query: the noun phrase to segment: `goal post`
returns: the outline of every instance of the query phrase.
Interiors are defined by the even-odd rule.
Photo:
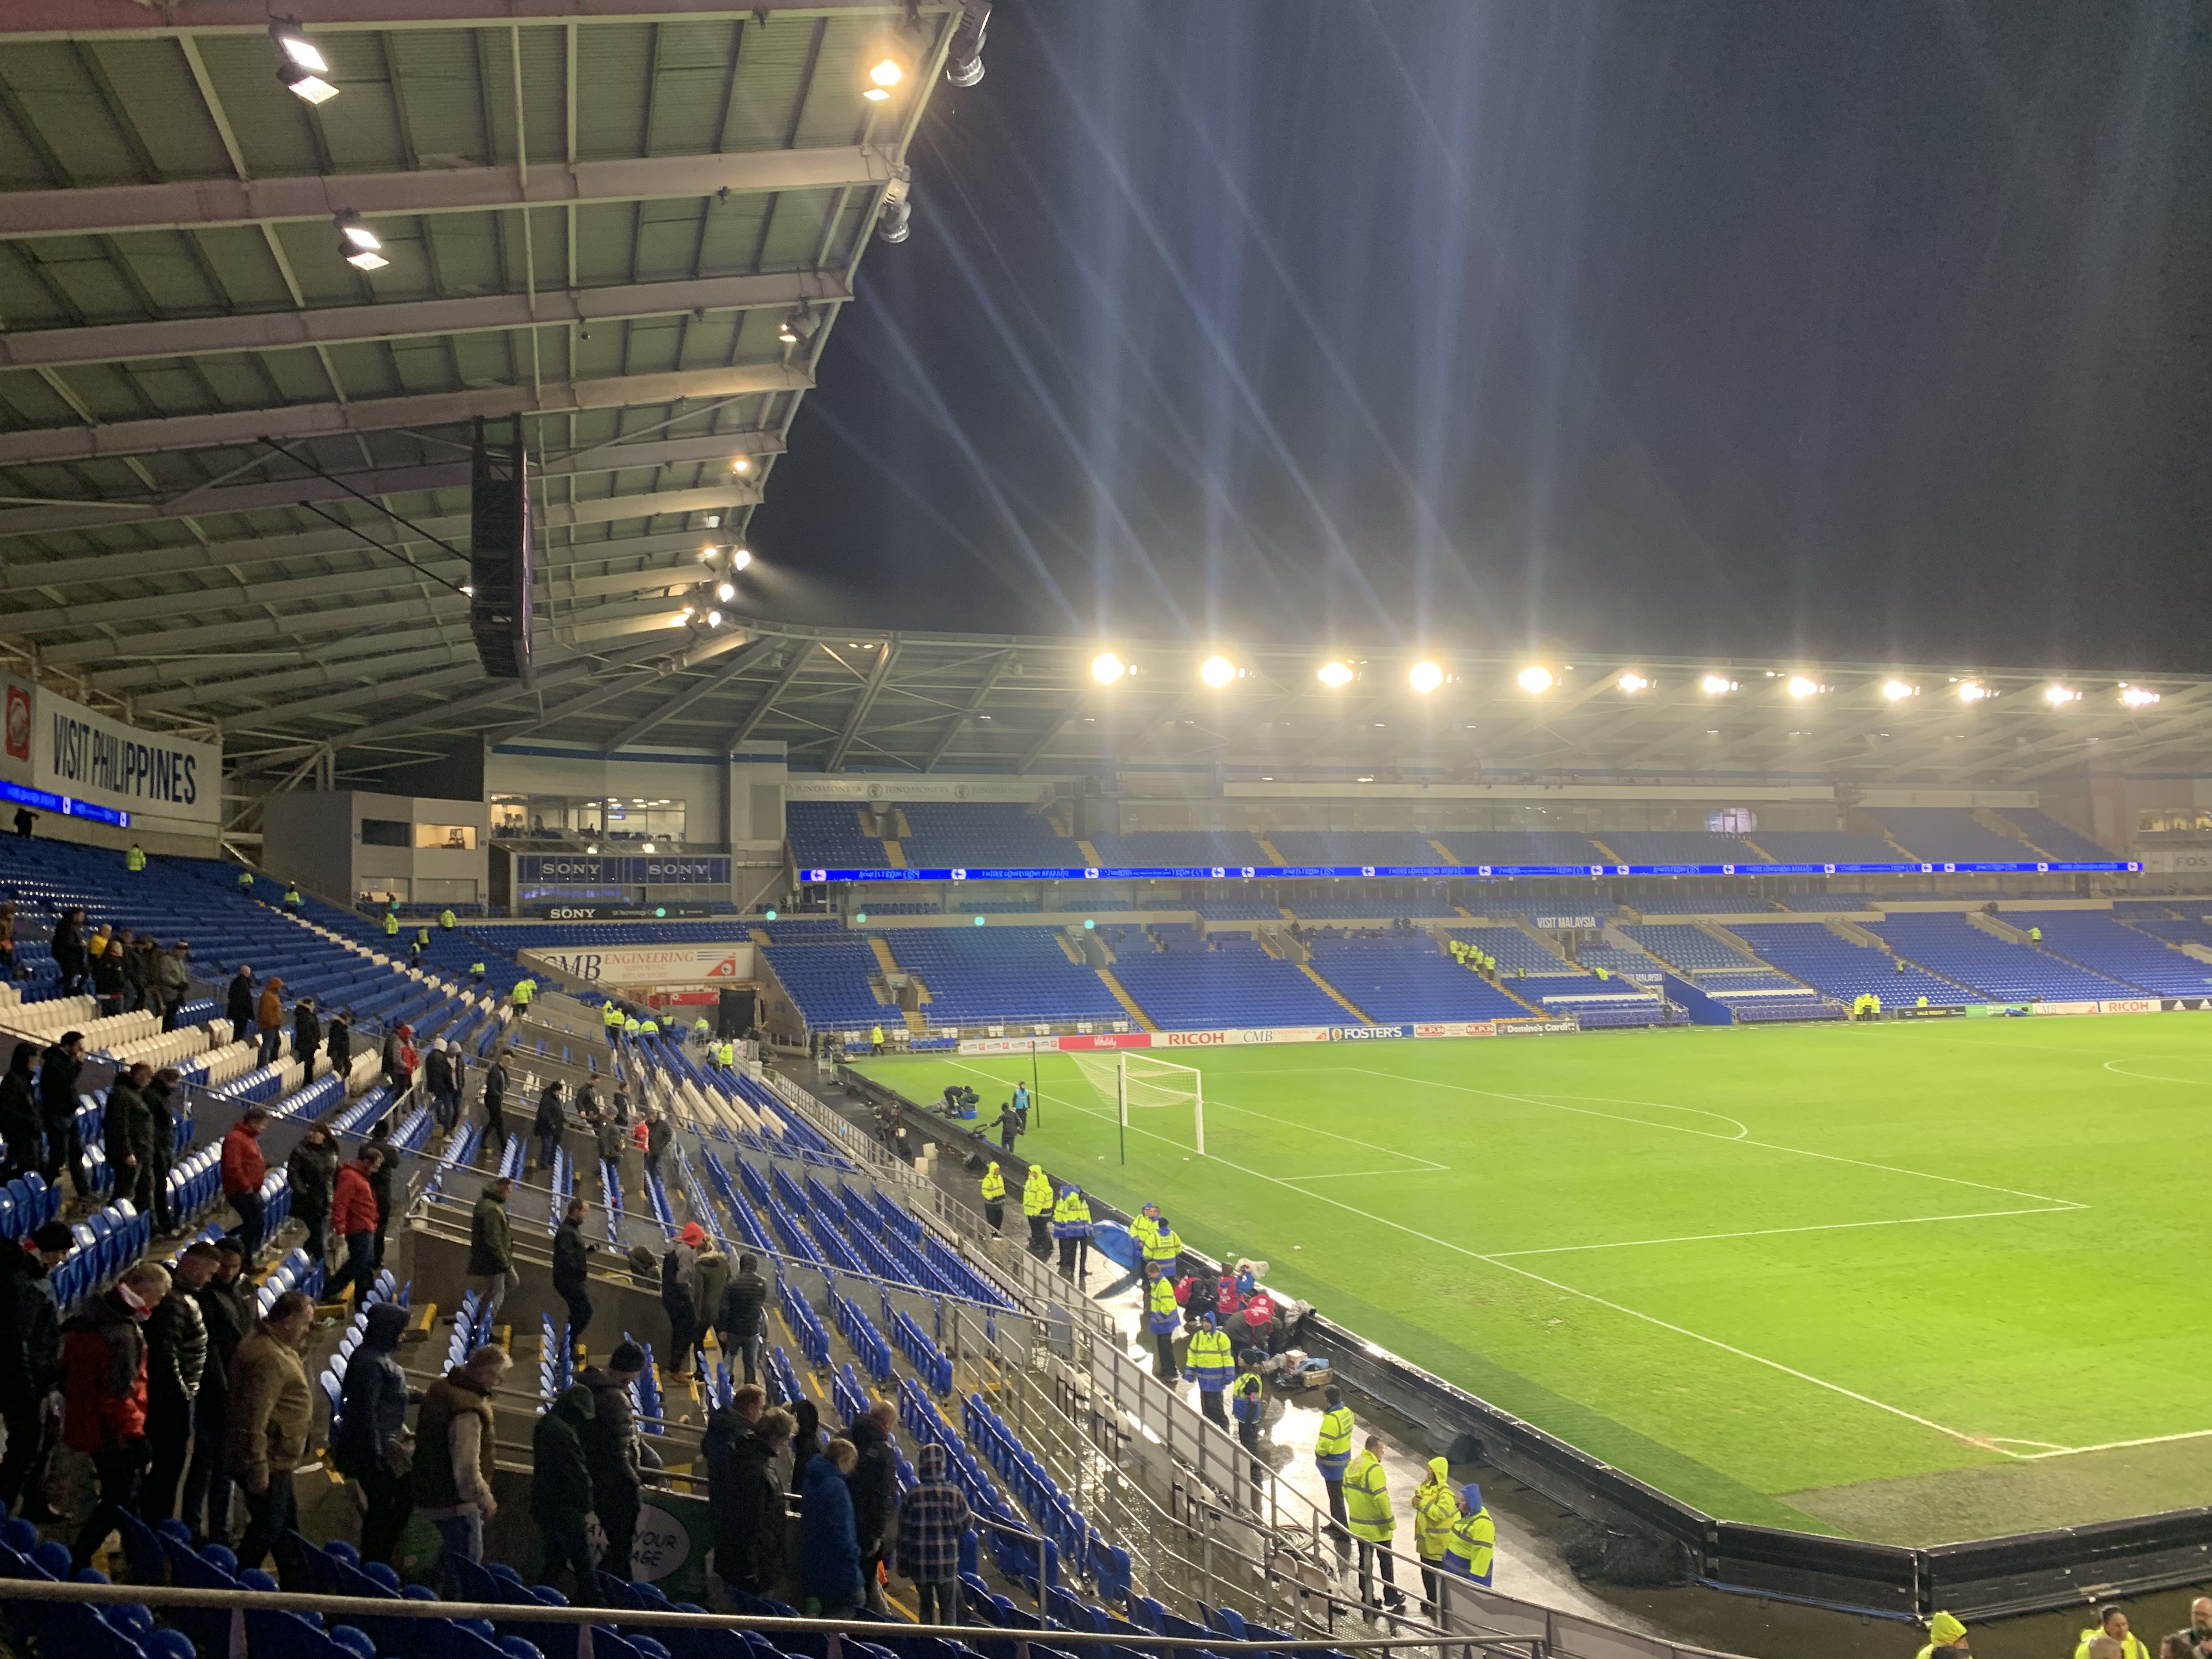
[[[1192,1112],[1194,1155],[1205,1156],[1205,1138],[1202,1076],[1200,1068],[1125,1050],[1119,1052],[1116,1071],[1117,1118],[1125,1138],[1132,1109],[1178,1109],[1188,1101]]]

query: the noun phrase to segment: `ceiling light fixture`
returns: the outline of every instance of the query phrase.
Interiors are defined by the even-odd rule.
[[[1127,665],[1112,650],[1099,653],[1090,663],[1090,672],[1093,678],[1099,683],[1108,684],[1115,683],[1129,672]]]
[[[717,599],[725,603],[732,602],[737,595],[737,590],[733,583],[724,581],[718,585],[715,591]]]
[[[272,18],[269,26],[270,36],[284,62],[279,65],[278,78],[291,92],[311,105],[319,105],[338,94],[339,89],[330,78],[327,62],[295,18]]]
[[[1532,665],[1522,670],[1516,677],[1516,683],[1525,690],[1532,694],[1539,694],[1551,688],[1555,683],[1553,676],[1546,669],[1538,665]]]
[[[1444,683],[1444,672],[1439,665],[1431,660],[1424,660],[1415,664],[1408,672],[1408,684],[1415,692],[1425,695],[1433,692]]]
[[[1895,702],[1919,695],[1920,687],[1892,678],[1885,683],[1881,689],[1882,696],[1887,700]]]
[[[1356,678],[1355,672],[1349,665],[1340,660],[1332,660],[1322,665],[1316,672],[1316,678],[1324,684],[1333,690],[1340,690],[1349,684]]]
[[[1700,680],[1700,687],[1706,694],[1715,696],[1729,694],[1740,688],[1738,683],[1723,676],[1717,674],[1708,674]]]
[[[1625,671],[1617,678],[1616,684],[1622,692],[1631,694],[1650,689],[1652,683],[1650,679],[1632,671]]]
[[[2158,703],[2161,699],[2161,695],[2145,688],[2122,684],[2119,695],[2121,702],[2130,708],[2141,708]]]
[[[1237,677],[1240,672],[1226,657],[1217,654],[1209,657],[1201,665],[1199,672],[1201,681],[1209,687],[1218,689],[1226,686]]]
[[[1790,678],[1785,689],[1793,698],[1802,699],[1826,692],[1829,688],[1805,676],[1796,675]]]
[[[732,472],[742,476],[749,473],[753,469],[750,457],[741,455],[732,459],[731,465]]]
[[[338,234],[341,254],[347,263],[363,271],[371,271],[386,267],[390,263],[382,254],[380,240],[362,223],[358,211],[345,210],[333,215],[333,224]]]
[[[2045,689],[2044,696],[2046,702],[2055,708],[2081,700],[2083,693],[2055,683]]]
[[[1984,700],[1996,694],[1978,681],[1968,679],[1958,684],[1957,695],[1962,702],[1972,703]]]

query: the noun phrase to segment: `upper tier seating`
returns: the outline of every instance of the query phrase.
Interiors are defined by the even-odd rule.
[[[1631,864],[1747,865],[1766,862],[1758,849],[1739,836],[1704,831],[1601,830],[1596,837]]]
[[[1725,915],[1756,914],[1771,908],[1765,899],[1750,894],[1726,892],[1700,894],[1672,892],[1632,895],[1623,899],[1622,907],[1642,915]]]
[[[1447,862],[1424,835],[1411,831],[1347,830],[1285,830],[1270,832],[1266,839],[1293,866],[1370,866],[1395,865],[1440,866]]]
[[[1255,890],[1231,887],[1201,890],[1194,902],[1198,915],[1211,921],[1266,921],[1277,922],[1284,920],[1281,908]]]
[[[1620,929],[1645,950],[1677,968],[1691,972],[1754,969],[1760,965],[1734,947],[1692,926],[1676,924],[1624,924]]]
[[[1432,893],[1392,896],[1351,891],[1320,890],[1287,897],[1287,905],[1300,921],[1346,920],[1386,920],[1395,918],[1443,918],[1459,914],[1449,901]]]
[[[1090,838],[1108,866],[1233,868],[1269,864],[1252,835],[1242,830],[1200,830],[1142,831]]]
[[[902,808],[910,832],[901,843],[908,865],[919,867],[1076,867],[1085,863],[1075,841],[1059,836],[1050,822],[1018,803],[910,804]]]
[[[1868,993],[1878,995],[1887,1008],[1908,1006],[1924,995],[1932,1006],[1957,1006],[1987,1000],[1976,993],[1905,963],[1901,971],[1888,953],[1851,942],[1817,923],[1734,923],[1730,930],[1746,940],[1762,960],[1846,1004]]]
[[[806,1024],[812,1029],[852,1029],[882,1023],[902,1024],[899,1009],[879,1001],[870,987],[871,977],[882,972],[880,964],[863,938],[846,935],[763,947],[763,955],[792,997]]]
[[[2002,940],[1972,926],[1965,917],[1953,913],[1888,917],[1881,922],[1863,924],[1905,957],[1948,978],[1981,991],[1995,1000],[2094,1000],[2140,996],[2140,988],[2073,965],[2045,952]]]
[[[1016,927],[921,928],[902,929],[890,942],[899,966],[919,975],[932,996],[922,1010],[931,1024],[954,1025],[1017,1021],[1121,1020],[1127,1014],[1093,969],[1070,961],[1050,927]]]
[[[884,841],[862,830],[857,807],[850,802],[793,802],[786,805],[786,830],[793,860],[801,868],[889,867],[890,860]]]
[[[2164,996],[2202,996],[2212,993],[2212,964],[2190,957],[2154,936],[2100,912],[2018,912],[2004,918],[2014,927],[2041,928],[2045,951]]]
[[[1960,808],[1881,808],[1876,814],[1893,839],[1921,860],[1932,862],[2033,862],[2035,852],[2021,841],[1994,831],[1979,822],[1970,809]]]
[[[1426,935],[1317,939],[1313,947],[1315,968],[1373,1021],[1384,1024],[1529,1018],[1529,1010],[1441,951]]]
[[[1267,956],[1257,943],[1237,934],[1218,939],[1219,949],[1174,948],[1164,953],[1134,945],[1121,951],[1111,971],[1158,1025],[1171,1030],[1254,1027],[1344,1025],[1354,1023],[1352,1017],[1291,963]]]
[[[1585,866],[1609,862],[1587,836],[1573,832],[1553,830],[1520,830],[1513,831],[1441,831],[1435,838],[1464,866],[1571,865]]]
[[[1753,830],[1745,837],[1778,862],[1798,864],[1894,864],[1904,861],[1897,848],[1879,837],[1832,830]]]
[[[2038,809],[2008,809],[1999,816],[2019,829],[2029,842],[2053,860],[2069,861],[2109,861],[2116,856],[2111,851],[2092,839],[2071,829]]]
[[[1517,969],[1531,975],[1568,975],[1581,971],[1548,945],[1515,928],[1491,927],[1445,929],[1448,935],[1476,946],[1496,960],[1502,973],[1510,975]]]
[[[1799,913],[1863,913],[1875,908],[1875,896],[1864,893],[1830,893],[1790,892],[1777,896],[1777,901],[1784,909]]]

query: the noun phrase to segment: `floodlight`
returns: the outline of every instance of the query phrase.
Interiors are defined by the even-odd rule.
[[[719,584],[715,591],[717,599],[725,603],[733,602],[738,591],[733,583],[725,581]]]
[[[1792,697],[1801,699],[1819,694],[1825,689],[1818,683],[1804,676],[1799,675],[1791,677],[1787,683],[1786,690]]]
[[[1209,687],[1216,689],[1224,687],[1237,677],[1239,670],[1225,657],[1217,654],[1207,658],[1201,665],[1199,672],[1201,681]]]
[[[295,17],[272,18],[269,26],[271,37],[284,58],[290,63],[318,74],[326,74],[329,68],[325,58],[306,33]]]
[[[1739,689],[1738,683],[1718,674],[1708,674],[1700,680],[1701,689],[1709,695],[1723,695]]]
[[[1553,676],[1542,666],[1532,665],[1522,671],[1516,678],[1518,684],[1525,690],[1533,694],[1540,693],[1549,689],[1554,683]]]
[[[359,213],[346,209],[333,215],[333,224],[338,233],[341,254],[346,262],[364,271],[384,268],[389,262],[380,252],[381,240],[362,222]]]
[[[656,849],[653,842],[647,842],[642,844],[641,850],[645,853],[649,854],[654,853]]]
[[[590,855],[597,855],[599,849],[596,844],[588,844],[586,852]]]
[[[731,549],[731,565],[733,571],[741,571],[748,568],[752,561],[752,556],[748,550],[741,545]]]
[[[896,85],[903,79],[903,70],[895,58],[885,56],[871,67],[868,78],[878,87],[889,88]]]
[[[2142,687],[2123,684],[2120,690],[2120,702],[2130,708],[2139,708],[2158,703],[2161,699],[2160,694]]]
[[[719,628],[722,623],[722,613],[718,610],[710,610],[706,615],[706,621],[708,628]]]
[[[785,315],[779,325],[778,339],[787,344],[797,344],[810,337],[815,331],[816,324],[808,306],[803,302]]]
[[[712,562],[717,556],[720,550],[714,546],[709,545],[702,550],[698,558],[703,562]]]
[[[1896,679],[1892,679],[1884,683],[1881,689],[1882,696],[1893,702],[1899,701],[1918,695],[1921,688]]]
[[[764,912],[764,920],[772,922],[779,919],[779,912],[774,908],[769,908]]]
[[[750,471],[752,465],[750,457],[740,455],[732,459],[731,465],[732,472],[738,475],[744,475]]]
[[[1340,660],[1332,660],[1322,665],[1316,672],[1316,677],[1321,682],[1333,690],[1338,690],[1351,683],[1357,677],[1350,665]]]
[[[460,586],[459,591],[464,596],[473,597],[474,588],[472,584],[465,584]]]
[[[2080,691],[2055,684],[2045,688],[2044,694],[2045,701],[2055,708],[2081,699],[2082,695]]]
[[[1650,689],[1652,684],[1650,678],[1628,670],[1619,676],[1616,683],[1620,690],[1626,693],[1633,693]]]
[[[1434,691],[1443,683],[1444,675],[1441,666],[1433,661],[1425,659],[1414,665],[1408,673],[1408,684],[1416,693],[1426,694]]]
[[[1959,684],[1957,694],[1961,701],[1971,703],[1984,700],[1995,694],[1979,682],[1969,679]]]

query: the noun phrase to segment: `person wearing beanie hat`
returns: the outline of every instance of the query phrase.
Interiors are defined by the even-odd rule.
[[[1447,1544],[1443,1562],[1446,1571],[1487,1587],[1491,1584],[1495,1547],[1495,1525],[1483,1501],[1479,1484],[1470,1482],[1461,1488],[1458,1497],[1459,1512]]]
[[[593,1390],[580,1382],[571,1385],[538,1419],[532,1436],[533,1463],[531,1508],[541,1535],[547,1581],[551,1582],[564,1566],[574,1577],[574,1604],[588,1606],[595,1604],[596,1581],[586,1530],[593,1503],[593,1485],[582,1438],[595,1413]]]
[[[590,1389],[594,1399],[591,1419],[580,1432],[592,1488],[592,1510],[597,1514],[607,1542],[599,1568],[617,1578],[629,1578],[641,1500],[643,1455],[629,1387],[645,1370],[645,1353],[635,1341],[626,1339],[613,1349],[605,1367],[592,1367],[577,1375],[577,1382]]]
[[[1423,1565],[1425,1601],[1432,1614],[1439,1610],[1440,1579],[1443,1559],[1460,1513],[1456,1495],[1449,1484],[1448,1460],[1437,1455],[1428,1460],[1428,1473],[1414,1492],[1413,1502],[1417,1551]]]
[[[901,1500],[896,1552],[901,1572],[915,1584],[919,1624],[961,1624],[960,1547],[972,1521],[964,1497],[948,1478],[949,1462],[945,1447],[931,1442],[921,1447],[916,1459],[920,1483]]]
[[[689,1372],[699,1334],[697,1290],[698,1251],[707,1240],[704,1230],[697,1222],[686,1224],[661,1260],[662,1302],[670,1323],[671,1335],[667,1356],[667,1373],[672,1378],[681,1378]]]
[[[1933,1615],[1929,1626],[1930,1642],[1920,1650],[1917,1659],[1929,1659],[1939,1649],[1965,1647],[1966,1633],[1966,1626],[1953,1614],[1940,1610]]]
[[[409,1394],[407,1377],[395,1357],[409,1318],[407,1308],[386,1300],[368,1309],[362,1340],[349,1360],[343,1376],[340,1429],[331,1449],[331,1464],[360,1484],[367,1504],[360,1544],[364,1562],[388,1561],[403,1533],[413,1507],[412,1460],[403,1439]]]

